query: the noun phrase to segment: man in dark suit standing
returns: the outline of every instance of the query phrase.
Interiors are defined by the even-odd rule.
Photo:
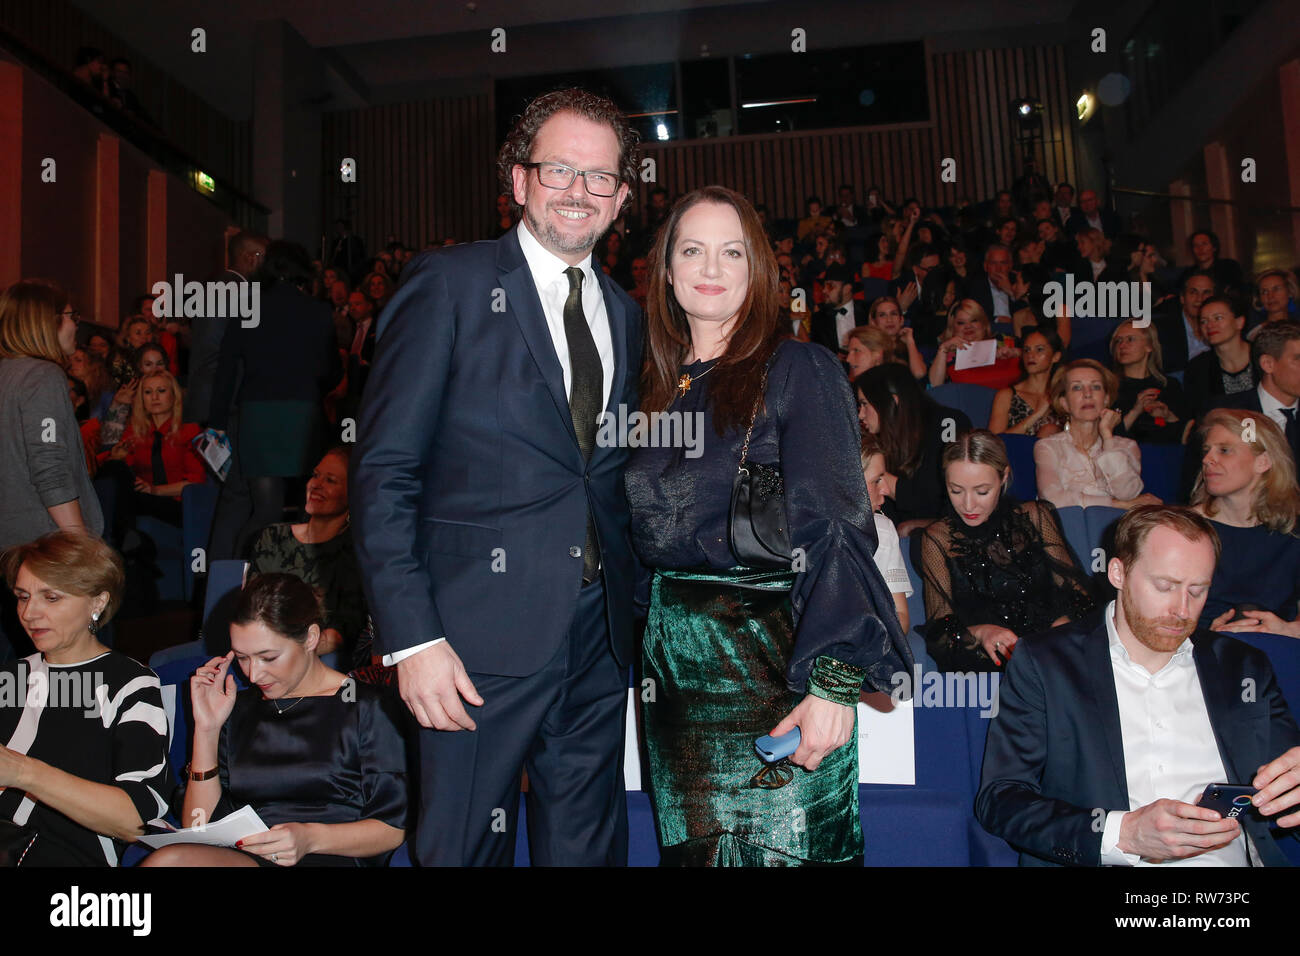
[[[614,103],[579,89],[540,96],[527,107],[498,154],[501,183],[523,209],[522,222],[501,238],[426,253],[406,267],[403,284],[382,315],[360,416],[352,479],[353,534],[380,652],[397,668],[400,694],[420,724],[421,800],[416,856],[425,865],[507,865],[513,860],[521,768],[529,772],[528,821],[532,862],[541,865],[625,865],[627,826],[622,762],[635,577],[623,476],[628,450],[595,442],[601,411],[636,410],[642,338],[641,310],[592,261],[592,249],[622,209],[637,171],[635,135]]]
[[[192,319],[189,374],[184,407],[184,420],[206,426],[217,411],[212,407],[213,393],[222,341],[230,324],[240,319],[231,317],[203,316]],[[207,551],[208,561],[241,557],[236,553],[239,531],[254,512],[251,491],[241,468],[239,458],[235,456],[222,483],[214,513]],[[241,284],[248,283],[261,267],[269,242],[266,237],[244,231],[230,235],[227,246],[228,267],[217,281]],[[238,411],[232,407],[226,420],[225,430],[233,451],[237,446],[240,426]],[[238,396],[242,377],[241,371],[237,369],[233,394]]]
[[[1209,521],[1189,508],[1149,505],[1130,510],[1120,521],[1106,574],[1119,593],[1101,615],[1020,640],[1000,687],[1000,709],[989,730],[976,812],[983,827],[1021,851],[1021,865],[1136,865],[1181,863],[1212,866],[1287,865],[1264,820],[1249,812],[1236,821],[1195,803],[1207,784],[1248,782],[1261,790],[1252,800],[1259,813],[1272,815],[1300,804],[1300,733],[1264,653],[1231,638],[1196,628],[1220,552],[1219,540]],[[1300,813],[1292,812],[1276,821],[1285,828],[1300,824]]]

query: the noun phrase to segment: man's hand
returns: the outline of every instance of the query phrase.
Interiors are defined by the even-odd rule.
[[[809,693],[770,733],[773,737],[783,736],[797,726],[800,730],[800,745],[790,759],[794,763],[810,771],[815,770],[827,755],[850,741],[852,737],[856,712],[855,707],[836,703]]]
[[[461,698],[475,706],[481,706],[484,702],[477,692],[460,659],[447,641],[443,641],[400,661],[397,665],[400,696],[422,727],[446,731],[475,730],[476,725],[463,706]]]
[[[1222,818],[1217,811],[1170,799],[1160,799],[1137,810],[1129,812],[1122,817],[1118,845],[1119,850],[1153,861],[1190,858],[1225,846],[1240,834],[1240,825],[1236,820]]]
[[[1259,769],[1251,784],[1260,790],[1251,800],[1262,815],[1269,816],[1300,804],[1300,747],[1294,747]],[[1289,827],[1300,825],[1300,812],[1295,812],[1277,820],[1278,826]]]

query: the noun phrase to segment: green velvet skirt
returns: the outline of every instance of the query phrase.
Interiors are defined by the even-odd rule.
[[[791,765],[791,780],[777,789],[764,789],[751,782],[763,765],[753,748],[755,739],[770,732],[804,696],[789,690],[784,679],[794,644],[790,593],[795,576],[792,572],[746,569],[724,570],[656,571],[642,652],[641,704],[661,860],[664,865],[723,866],[775,866],[860,863],[864,847],[858,805],[857,739],[829,754],[814,773]]]

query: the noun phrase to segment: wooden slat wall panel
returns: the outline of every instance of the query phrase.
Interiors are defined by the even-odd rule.
[[[645,144],[645,153],[656,160],[658,182],[673,196],[713,182],[727,185],[768,206],[772,218],[801,216],[805,197],[814,193],[831,202],[840,183],[852,183],[861,199],[869,186],[877,183],[892,200],[915,194],[926,204],[946,205],[965,195],[977,202],[1010,185],[1021,171],[1008,104],[1021,95],[1035,96],[1045,104],[1041,166],[1050,181],[1076,180],[1074,109],[1061,46],[945,52],[933,55],[932,121],[914,125]],[[323,125],[325,219],[346,214],[373,250],[390,232],[418,248],[427,240],[452,235],[464,240],[483,236],[492,218],[496,185],[493,105],[489,94],[426,101],[324,114]],[[343,156],[355,156],[360,171],[356,185],[341,184],[335,171]],[[957,160],[957,183],[940,182],[940,161],[947,156]],[[644,203],[654,183],[638,184],[636,203]]]
[[[489,95],[479,95],[405,103],[323,114],[322,123],[323,166],[326,171],[322,199],[326,223],[340,216],[352,219],[354,230],[366,239],[369,252],[377,252],[389,233],[418,249],[427,241],[451,235],[462,240],[480,238],[489,228],[495,208],[496,183],[493,103]],[[342,183],[336,169],[344,156],[357,160],[357,183]]]
[[[932,55],[934,83],[930,123],[893,127],[820,131],[663,144],[647,143],[644,150],[657,160],[658,180],[673,196],[715,182],[740,190],[755,201],[767,203],[772,218],[802,216],[805,196],[814,194],[832,202],[840,183],[852,183],[861,199],[870,185],[879,185],[892,200],[915,194],[926,204],[946,205],[965,195],[977,202],[1010,185],[1020,173],[1020,159],[1009,109],[1010,101],[1020,96],[1035,96],[1044,103],[1043,141],[1039,155],[1041,169],[1050,181],[1074,180],[1076,171],[1073,99],[1067,79],[1064,49],[1054,46],[950,52]],[[940,161],[947,156],[957,160],[957,183],[940,182]],[[645,202],[654,183],[640,185],[638,202]]]

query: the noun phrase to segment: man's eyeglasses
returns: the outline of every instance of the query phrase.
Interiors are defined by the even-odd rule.
[[[601,171],[587,171],[577,170],[564,164],[531,162],[519,164],[527,169],[537,169],[539,182],[545,187],[562,190],[570,187],[579,174],[583,177],[587,191],[593,196],[604,197],[611,197],[615,195],[619,184],[619,177],[613,173]]]
[[[75,320],[80,319],[81,313],[77,311],[70,308],[66,308],[61,314],[67,316]]]

